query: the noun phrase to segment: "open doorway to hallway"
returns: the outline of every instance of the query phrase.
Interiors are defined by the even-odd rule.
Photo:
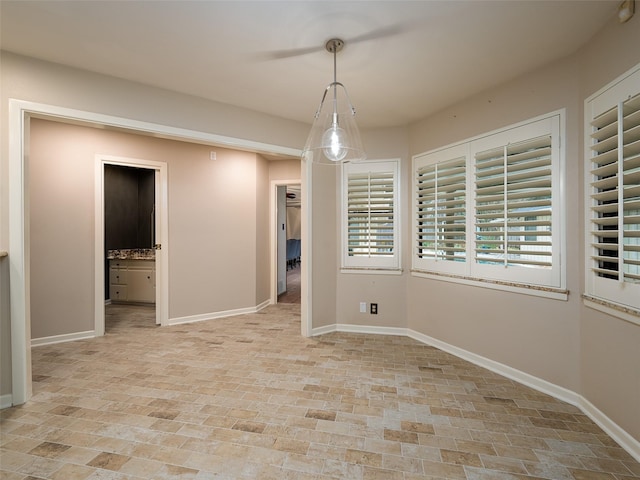
[[[302,260],[301,249],[301,222],[302,206],[301,183],[287,183],[276,187],[276,230],[275,234],[277,246],[277,303],[301,304],[301,264]]]

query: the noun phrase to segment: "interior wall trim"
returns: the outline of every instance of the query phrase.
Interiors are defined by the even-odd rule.
[[[413,330],[407,328],[407,335],[416,340],[439,349],[504,376],[510,379],[570,404],[578,408],[609,435],[624,449],[640,463],[640,441],[633,437],[583,396],[570,390],[498,362],[460,348]]]
[[[408,328],[398,327],[370,326],[351,324],[334,324],[315,328],[311,331],[311,336],[317,336],[329,333],[336,332],[358,333],[371,334],[387,335],[410,336],[407,334]]]
[[[344,332],[374,334],[401,335],[409,337],[421,343],[434,347],[524,385],[568,403],[578,408],[618,443],[623,449],[640,462],[640,441],[632,436],[583,396],[570,390],[519,370],[455,346],[408,328],[381,327],[345,324],[335,324],[312,329],[312,336],[320,335],[333,332]]]
[[[209,320],[213,320],[233,316],[256,313],[271,304],[270,300],[266,300],[256,306],[208,313],[181,317],[170,318],[167,325],[175,325],[198,322]]]
[[[169,258],[170,244],[169,240],[168,191],[168,166],[166,162],[145,159],[125,157],[102,154],[96,154],[94,161],[94,288],[94,313],[95,335],[100,336],[105,334],[105,319],[104,306],[101,300],[104,296],[106,279],[104,254],[105,248],[105,167],[117,165],[152,171],[154,176],[154,189],[156,212],[155,243],[161,244],[163,248],[156,250],[154,263],[156,275],[155,320],[156,324],[162,326],[166,325],[169,313]]]
[[[31,347],[35,347],[54,344],[62,343],[79,340],[91,339],[96,337],[94,329],[89,331],[79,332],[36,338],[31,339]]]

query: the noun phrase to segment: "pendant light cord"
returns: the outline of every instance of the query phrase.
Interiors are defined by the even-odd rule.
[[[334,47],[333,52],[334,74],[334,78],[333,80],[335,84],[337,81],[337,49],[338,48]]]
[[[332,121],[334,126],[337,126],[338,122],[337,107],[337,49],[338,51],[337,45],[334,45],[333,50],[334,75],[333,88],[334,95],[333,104],[333,117]]]

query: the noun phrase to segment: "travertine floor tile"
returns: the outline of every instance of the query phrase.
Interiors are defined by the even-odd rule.
[[[163,328],[155,327],[152,308],[115,305],[107,307],[107,335],[101,338],[33,348],[34,397],[27,404],[0,411],[0,480],[162,480],[166,479],[221,480],[438,479],[483,480],[625,480],[640,477],[640,464],[575,407],[406,337],[335,333],[312,338],[301,337],[299,304],[280,304],[254,314]]]

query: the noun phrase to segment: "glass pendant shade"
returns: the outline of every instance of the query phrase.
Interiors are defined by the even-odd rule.
[[[337,82],[333,82],[326,88],[319,107],[316,113],[313,124],[303,151],[303,156],[315,163],[326,164],[337,164],[344,162],[362,160],[366,157],[362,144],[359,131],[355,121],[355,110],[349,100],[345,87]]]

